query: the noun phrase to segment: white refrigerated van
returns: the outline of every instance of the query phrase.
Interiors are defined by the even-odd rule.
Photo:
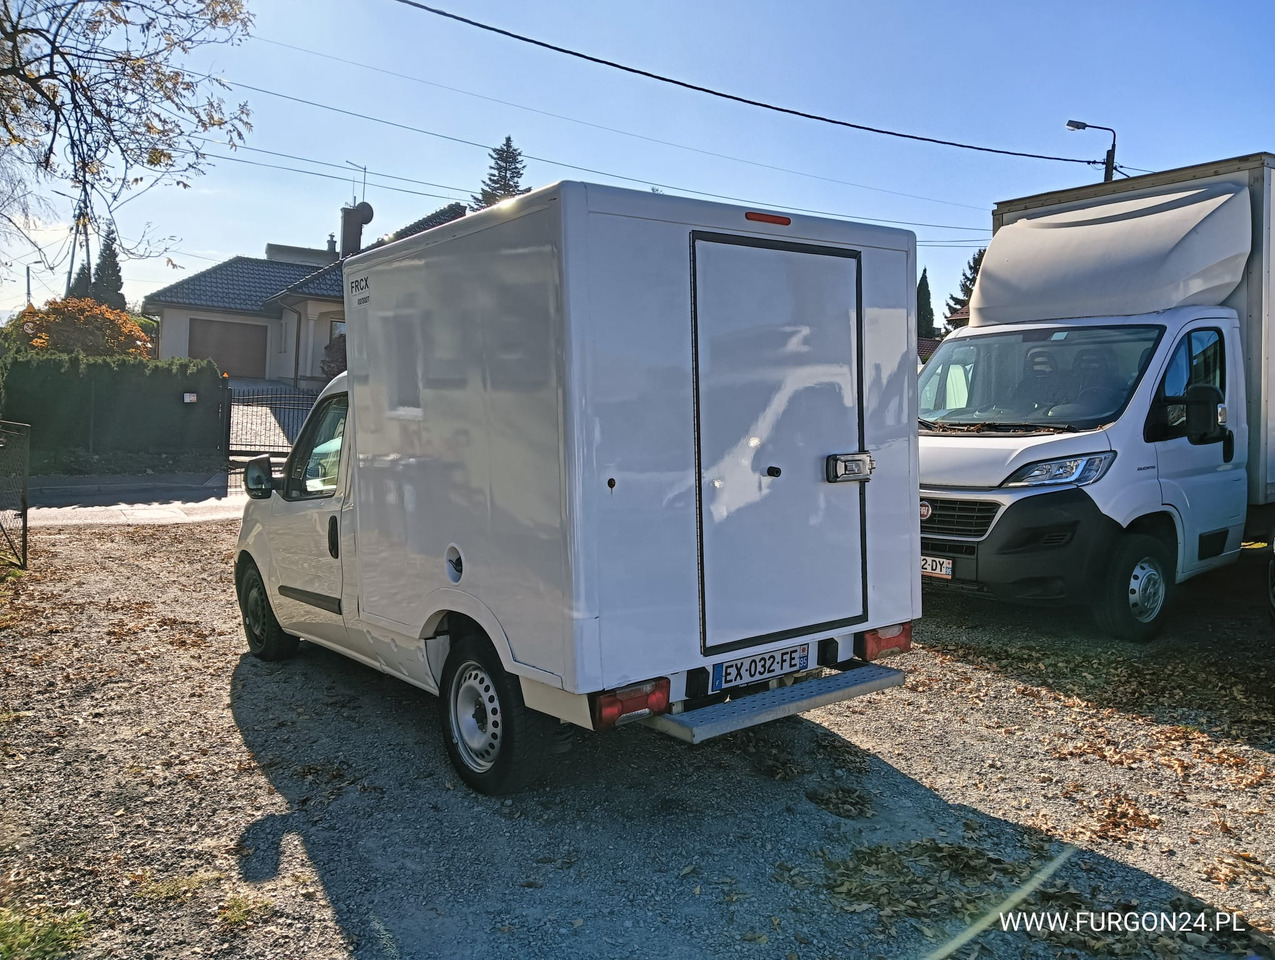
[[[1255,155],[1003,202],[994,209],[994,232],[971,299],[969,326],[946,338],[920,375],[922,571],[928,582],[1017,601],[1089,604],[1108,633],[1134,640],[1147,640],[1159,629],[1174,584],[1236,560],[1254,510],[1275,500],[1275,384],[1272,380],[1271,257],[1273,155]]]
[[[259,459],[245,475],[250,495],[236,557],[236,580],[251,651],[267,659],[287,656],[304,637],[439,695],[451,758],[467,783],[485,793],[513,789],[531,774],[559,722],[596,730],[637,719],[691,742],[900,683],[901,673],[869,662],[910,645],[910,622],[920,613],[915,374],[915,247],[910,232],[563,182],[352,259],[344,266],[349,369],[322,391],[279,479]]]

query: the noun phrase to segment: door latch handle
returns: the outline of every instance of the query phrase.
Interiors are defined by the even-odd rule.
[[[327,544],[329,553],[333,559],[339,558],[339,538],[338,519],[335,514],[329,517],[327,533]]]
[[[826,457],[825,470],[826,481],[830,483],[851,482],[867,482],[870,478],[875,465],[873,458],[869,453],[856,453],[852,454],[833,454]]]

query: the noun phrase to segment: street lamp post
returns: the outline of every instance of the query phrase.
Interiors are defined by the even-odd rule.
[[[1069,120],[1066,124],[1067,129],[1075,131],[1089,129],[1099,129],[1112,133],[1112,144],[1106,154],[1105,163],[1104,182],[1109,182],[1113,180],[1115,167],[1116,131],[1109,127],[1091,124],[1075,120]]]

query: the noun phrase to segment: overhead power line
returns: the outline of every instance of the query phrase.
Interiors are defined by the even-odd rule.
[[[224,160],[266,168],[290,172],[348,183],[349,178],[335,175],[276,164],[267,163],[229,155],[210,153],[206,156],[219,160]],[[384,184],[371,184],[381,189],[406,194],[447,200],[453,202],[459,202],[455,197],[391,186]],[[305,158],[295,158],[307,162],[322,162],[305,160]]]
[[[349,171],[351,169],[348,164],[314,159],[293,154],[240,144],[233,146],[234,151],[245,150],[321,166]],[[465,188],[437,183],[414,178],[380,172],[369,169],[365,171],[367,175],[424,186],[431,186],[463,193],[469,192]],[[207,138],[195,137],[202,142],[216,145],[227,146],[224,141]],[[351,178],[348,174],[343,179],[348,182]]]
[[[986,207],[879,187],[735,156],[643,134],[482,94],[404,73],[265,37],[253,37],[259,42],[396,78],[446,91],[611,133],[719,159],[773,171],[895,196],[982,211]]]
[[[224,159],[288,172],[339,180],[345,180],[345,178],[277,164],[268,164],[222,154],[208,153],[209,158]],[[251,149],[269,155],[305,163],[315,164],[328,167],[343,168],[344,165],[288,153],[239,145],[234,149],[239,150]],[[978,237],[937,240],[918,239],[919,244],[926,245],[985,246],[988,238]],[[436,186],[428,182],[369,170],[367,175]],[[435,196],[440,195],[404,190],[383,184],[372,182],[370,186],[407,193],[414,195]],[[855,215],[842,212],[822,211],[822,215],[831,216],[844,219],[862,219]],[[768,202],[752,204],[777,209],[795,211],[799,209]],[[438,185],[448,189],[463,191],[463,188]],[[989,238],[991,231],[987,231]]]
[[[944,224],[872,217],[777,204],[710,192],[570,163],[523,152],[523,158],[555,166],[633,183],[747,205],[777,207],[787,211],[842,218],[849,216],[861,221],[904,226],[951,230],[976,231],[984,229],[976,226]],[[215,77],[220,81],[232,86],[354,118],[477,148],[486,152],[492,149],[489,145],[374,116],[365,112],[352,111],[321,102],[286,94],[223,77]],[[418,192],[380,185],[382,189],[411,193]],[[227,157],[242,162],[255,162]],[[420,194],[427,196],[439,196],[432,194]],[[315,173],[316,176],[330,176]]]
[[[722,99],[823,123],[880,135],[987,153],[1033,159],[1101,166],[1105,161],[1022,152],[930,137],[875,127],[829,117],[721,91],[656,73],[546,42],[424,4],[415,0],[394,0],[400,4],[492,33],[589,62]]]
[[[277,170],[344,181],[345,178],[277,164],[268,164],[227,155],[208,153],[208,157],[215,159],[224,159]],[[250,150],[281,158],[333,168],[345,169],[345,165],[284,152],[238,145],[234,150]],[[980,236],[948,239],[918,239],[918,245],[930,246],[951,245],[955,247],[972,246],[986,246],[991,233],[989,229],[985,238]],[[436,184],[426,181],[368,170],[368,175],[414,183],[439,186],[463,192],[463,188]],[[853,214],[831,211],[800,211],[817,213],[842,219],[865,219]],[[421,192],[404,190],[383,184],[372,182],[370,186],[414,195],[440,196]],[[754,205],[797,212],[801,209],[768,202],[758,203],[749,201]],[[185,254],[190,256],[201,256],[196,254]],[[184,251],[172,251],[178,253],[187,253]],[[210,260],[217,258],[201,257]]]

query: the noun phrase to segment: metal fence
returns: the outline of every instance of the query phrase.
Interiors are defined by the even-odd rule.
[[[306,417],[314,403],[317,393],[283,387],[279,388],[231,388],[227,446],[230,455],[253,455],[267,453],[288,453],[297,438]]]
[[[28,561],[27,540],[28,485],[29,475],[29,425],[0,420],[0,561],[26,570]]]

